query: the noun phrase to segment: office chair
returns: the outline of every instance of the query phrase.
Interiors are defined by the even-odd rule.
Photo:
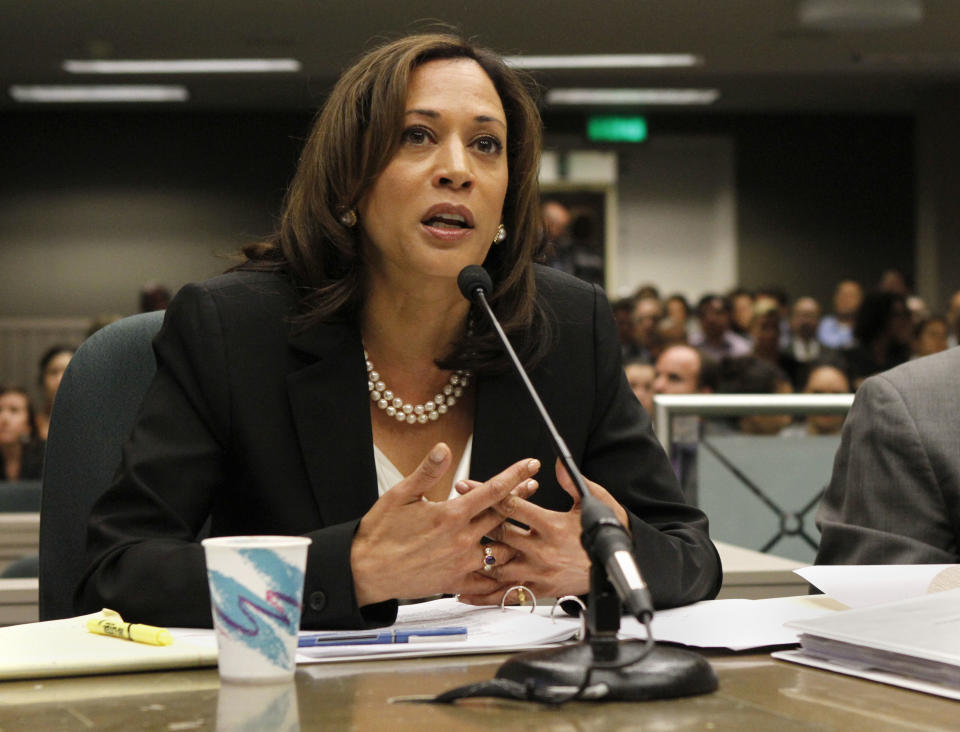
[[[43,468],[39,549],[39,620],[49,620],[74,616],[73,594],[84,568],[87,521],[93,504],[110,484],[120,463],[122,445],[130,432],[140,404],[156,369],[152,340],[162,324],[163,310],[125,317],[97,331],[81,345],[70,362],[59,387],[53,409]]]
[[[36,578],[38,575],[38,555],[34,554],[18,558],[5,567],[0,573],[0,579],[21,578]]]
[[[41,481],[37,480],[0,481],[0,512],[13,512],[17,513],[26,512],[30,513],[39,511],[41,502]]]

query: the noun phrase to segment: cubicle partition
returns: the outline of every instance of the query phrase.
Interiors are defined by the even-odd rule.
[[[790,428],[773,435],[749,435],[738,432],[730,421],[747,415],[845,415],[853,402],[853,394],[823,395],[659,395],[655,397],[655,422],[657,437],[675,459],[679,451],[686,451],[687,462],[680,470],[693,471],[695,478],[683,481],[689,498],[703,509],[710,519],[711,536],[717,541],[812,564],[820,537],[814,522],[817,505],[830,476],[840,438],[839,434],[822,435],[806,434],[802,429]]]

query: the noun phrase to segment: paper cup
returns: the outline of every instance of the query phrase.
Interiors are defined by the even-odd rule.
[[[203,539],[211,599],[213,620],[218,644],[218,668],[222,679],[237,683],[267,683],[291,680],[294,673],[302,600],[307,547],[312,541],[305,537],[271,536],[236,536]]]

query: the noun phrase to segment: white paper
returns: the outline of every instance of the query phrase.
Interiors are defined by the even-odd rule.
[[[465,626],[468,630],[466,639],[430,642],[306,647],[299,649],[298,663],[313,663],[323,661],[338,661],[516,651],[544,647],[557,642],[572,639],[582,625],[579,619],[570,617],[558,609],[553,619],[549,618],[550,608],[541,606],[532,614],[529,606],[509,606],[502,610],[499,606],[470,606],[449,598],[401,606],[393,629],[404,629],[449,626]]]
[[[799,575],[823,592],[851,608],[859,608],[916,597],[927,593],[933,578],[945,570],[959,565],[937,564],[921,565],[816,565],[793,570]]]
[[[655,640],[706,648],[725,648],[736,651],[771,646],[798,644],[798,631],[784,627],[784,622],[818,617],[836,612],[838,606],[826,597],[814,595],[754,600],[734,599],[703,601],[692,605],[656,612],[652,622],[652,629]],[[646,638],[645,628],[633,618],[625,617],[622,622],[621,638]]]

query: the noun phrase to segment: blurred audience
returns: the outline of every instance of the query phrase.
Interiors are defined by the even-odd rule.
[[[774,300],[758,298],[755,307],[755,312],[751,327],[751,337],[753,344],[753,355],[770,363],[782,371],[790,381],[792,385],[796,383],[799,363],[789,350],[781,350],[781,331],[782,325],[779,308]]]
[[[740,336],[748,337],[754,310],[755,298],[753,293],[743,288],[738,288],[731,291],[727,297],[731,305],[731,329]]]
[[[833,298],[833,313],[822,318],[818,327],[817,334],[818,340],[825,346],[835,349],[843,349],[853,346],[853,326],[859,309],[863,299],[863,290],[855,280],[846,279],[839,282],[835,290]]]
[[[914,327],[911,345],[911,359],[920,358],[948,349],[948,328],[946,319],[941,316],[932,316],[920,322]]]
[[[614,301],[611,306],[617,328],[618,338],[621,349],[621,355],[624,361],[632,357],[635,348],[633,337],[633,298],[625,297]]]
[[[877,290],[907,297],[911,294],[912,289],[904,272],[897,268],[888,268],[882,273],[877,285]]]
[[[55,345],[47,350],[40,359],[38,381],[42,392],[43,402],[35,418],[37,434],[41,440],[47,440],[50,416],[52,412],[55,397],[65,370],[73,356],[75,348],[64,345]]]
[[[35,415],[26,390],[16,386],[0,386],[0,479],[7,481],[16,480],[35,480],[40,479],[43,461],[43,441],[38,438],[36,426]]]
[[[820,321],[820,306],[814,298],[807,296],[801,296],[794,301],[791,311],[791,326],[789,348],[790,352],[798,362],[805,363],[811,362],[820,358],[822,345],[817,338],[817,332]]]
[[[581,211],[575,217],[567,206],[555,199],[546,199],[541,205],[541,213],[547,265],[563,271],[595,284],[603,285],[603,271],[604,267],[601,242],[597,233],[597,227],[592,213]]]
[[[783,288],[776,286],[768,286],[757,290],[755,297],[755,310],[759,306],[771,305],[776,308],[779,318],[779,330],[780,336],[779,345],[781,351],[788,348],[791,334],[790,315],[790,299],[787,293]]]
[[[950,298],[947,315],[948,331],[949,329],[948,340],[948,347],[954,347],[960,344],[960,290],[958,290]]]
[[[855,391],[866,377],[889,369],[909,359],[912,334],[912,324],[904,295],[886,291],[876,291],[868,294],[864,299],[857,314],[854,330],[855,345],[843,352],[852,385]]]
[[[931,317],[931,313],[925,301],[917,295],[910,295],[906,297],[907,307],[911,317],[912,324],[915,326],[921,322]]]
[[[712,358],[719,361],[727,357],[735,357],[749,354],[752,350],[752,345],[748,339],[731,331],[731,305],[727,298],[714,294],[707,294],[699,300],[697,312],[701,331],[690,336],[690,344],[699,348]]]
[[[793,392],[792,385],[784,372],[768,361],[753,355],[725,359],[720,365],[717,390],[718,393],[733,394],[787,394]],[[776,435],[793,420],[789,414],[758,414],[741,416],[732,420],[723,420],[710,423],[710,432],[739,432],[756,435]]]
[[[653,416],[653,403],[655,372],[653,365],[639,359],[633,359],[625,363],[624,368],[627,380],[635,395],[649,415]]]
[[[147,282],[141,289],[139,299],[140,312],[148,312],[166,309],[171,299],[171,294],[168,288],[161,284],[156,282]]]
[[[841,394],[850,393],[850,382],[843,370],[834,365],[826,363],[815,363],[812,368],[803,389],[803,393],[814,394]],[[809,415],[806,419],[791,426],[792,434],[828,435],[837,434],[841,431],[844,420],[844,415]]]
[[[682,326],[684,334],[684,341],[686,341],[692,331],[693,321],[691,308],[689,303],[685,296],[679,293],[674,293],[664,300],[665,316],[673,325],[671,332],[678,332]]]
[[[658,331],[658,327],[663,315],[663,305],[659,299],[651,296],[643,296],[635,299],[633,314],[634,336],[634,349],[632,356],[651,364],[655,361],[661,350],[660,337]]]

